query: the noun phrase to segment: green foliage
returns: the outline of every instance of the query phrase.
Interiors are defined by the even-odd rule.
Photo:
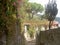
[[[46,16],[49,21],[53,21],[54,20],[56,16],[58,11],[56,1],[51,0],[53,1],[51,3],[50,1],[47,5],[45,10]]]
[[[47,19],[50,21],[49,24],[49,30],[51,27],[51,21],[53,21],[54,20],[56,16],[58,11],[56,2],[57,1],[53,0],[50,2],[50,0],[46,7],[45,11],[46,15],[45,13]]]
[[[30,37],[33,37],[34,35],[35,30],[31,29],[29,29],[28,32],[30,35]]]
[[[14,4],[16,0],[12,0],[8,1],[6,5],[7,9],[6,11],[6,15],[13,15],[11,14],[16,13],[16,8]],[[9,3],[8,4],[8,2],[9,2]]]
[[[11,14],[15,13],[15,9],[14,2],[17,0],[9,0],[7,1],[5,0],[5,2],[2,0],[0,0],[1,4],[0,2],[0,14],[1,16],[4,9],[5,8],[5,11],[6,15],[11,15]],[[6,7],[4,7],[4,6],[5,6]]]
[[[28,2],[28,0],[24,0],[23,3],[20,8],[20,12],[22,20],[30,20],[28,19],[32,18],[32,16],[37,14],[39,11],[41,13],[44,9],[42,5],[40,4]]]
[[[43,6],[40,4],[35,3],[31,3],[31,9],[32,11],[41,12],[44,10]]]
[[[26,11],[29,13],[33,13],[31,14],[35,13],[33,14],[40,12],[42,12],[44,9],[42,5],[40,4],[35,3],[31,3],[29,2],[27,6]]]
[[[0,2],[0,31],[7,31],[9,27],[7,26],[12,23],[13,22],[11,21],[15,21],[11,19],[13,18],[13,19],[15,18],[11,15],[15,13],[15,8],[13,4],[15,1],[11,0],[0,0],[1,4]],[[10,23],[10,22],[11,22],[11,23]]]

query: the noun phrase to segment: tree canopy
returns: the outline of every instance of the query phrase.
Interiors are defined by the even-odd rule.
[[[33,15],[37,15],[38,11],[39,12],[41,13],[44,9],[44,8],[41,4],[33,3],[29,2],[29,0],[24,0],[23,3],[20,8],[20,13],[23,20],[25,18],[30,19],[28,18],[32,19],[33,17]]]
[[[49,1],[46,7],[45,12],[46,18],[50,21],[49,24],[49,29],[50,29],[52,22],[52,20],[53,22],[58,12],[56,1],[54,0],[50,1],[50,0]]]
[[[47,17],[47,18],[49,21],[53,21],[54,20],[56,16],[58,11],[56,1],[51,0],[53,1],[51,3],[50,0],[46,6],[45,13]]]

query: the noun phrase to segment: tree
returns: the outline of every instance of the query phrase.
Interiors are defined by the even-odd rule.
[[[56,1],[54,0],[50,1],[50,0],[49,1],[46,7],[45,12],[46,18],[50,21],[49,24],[49,30],[51,28],[51,24],[53,20],[54,20],[56,16],[58,11]]]
[[[20,10],[19,9],[20,8],[21,0],[0,0],[1,3],[0,3],[0,31],[1,33],[0,33],[1,35],[0,35],[0,40],[2,38],[3,35],[2,34],[4,33],[4,35],[6,35],[6,43],[4,45],[24,45],[24,44],[22,44],[23,41],[22,40],[21,38],[22,38],[22,35],[20,34],[21,32],[20,31],[21,31],[21,28],[20,28],[22,26],[20,25],[21,23],[19,21],[21,17],[19,17],[20,14],[19,13]],[[1,44],[1,42],[4,42],[4,41],[2,41],[0,42],[0,45],[3,45],[3,44]],[[15,17],[14,16],[15,16]],[[21,39],[21,40],[20,40]],[[22,42],[21,42],[22,41]]]
[[[30,19],[34,18],[33,17],[33,15],[36,15],[39,11],[41,13],[44,9],[42,5],[41,4],[33,3],[29,2],[29,0],[24,0],[22,5],[20,9],[20,14],[22,14],[21,18],[22,16],[22,20],[23,18],[27,18],[28,17]]]
[[[7,44],[9,39],[8,38],[9,33],[8,35],[9,32],[9,28],[8,25],[12,23],[8,21],[10,21],[12,20],[10,19],[15,20],[11,18],[13,18],[12,15],[13,14],[15,13],[12,13],[14,9],[13,2],[13,0],[0,0],[1,4],[0,2],[0,33],[1,31],[0,39],[4,37],[6,41],[6,43],[4,43],[4,40],[2,41],[0,42],[0,45],[6,45],[10,45],[8,44]],[[3,43],[1,44],[1,43],[2,42]],[[15,11],[14,10],[14,12],[15,12]]]
[[[28,13],[32,14],[31,18],[33,18],[33,15],[37,14],[39,11],[41,13],[44,9],[42,5],[40,4],[34,3],[30,3],[29,1],[28,6],[26,10]]]

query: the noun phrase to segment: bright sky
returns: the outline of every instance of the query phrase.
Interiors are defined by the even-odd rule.
[[[44,7],[45,5],[46,4],[47,4],[49,0],[31,0],[28,2],[34,2],[42,4]],[[60,17],[60,0],[56,0],[58,11],[57,17]]]

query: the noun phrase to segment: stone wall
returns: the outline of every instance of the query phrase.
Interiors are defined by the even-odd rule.
[[[36,45],[60,45],[60,28],[56,29],[53,29],[44,31],[40,31],[40,32],[41,33],[37,34],[36,39]]]

